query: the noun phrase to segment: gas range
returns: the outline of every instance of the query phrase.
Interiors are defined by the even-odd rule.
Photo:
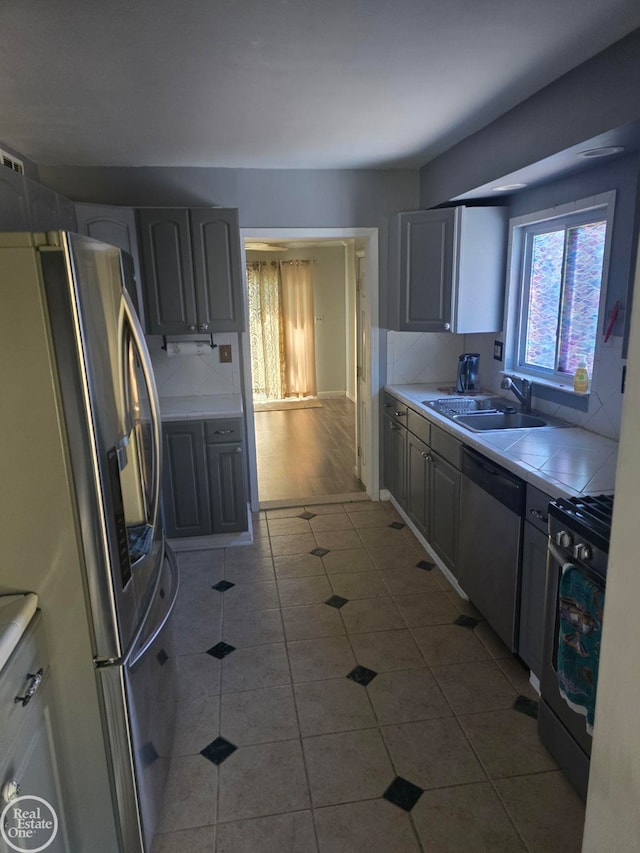
[[[567,499],[559,498],[549,503],[549,532],[551,540],[560,550],[566,561],[578,560],[604,577],[606,573],[614,499],[614,495],[602,495],[598,496],[587,496]]]

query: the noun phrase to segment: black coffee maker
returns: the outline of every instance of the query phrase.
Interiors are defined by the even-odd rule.
[[[464,353],[459,356],[459,360],[456,385],[456,392],[460,393],[464,393],[468,391],[476,390],[478,379],[479,363],[480,353]]]

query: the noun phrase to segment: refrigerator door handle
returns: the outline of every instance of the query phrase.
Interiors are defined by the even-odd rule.
[[[144,612],[132,637],[122,655],[116,658],[94,658],[94,664],[96,668],[102,668],[116,666],[123,666],[129,663],[129,660],[134,650],[138,644],[147,624],[152,607],[157,597],[162,577],[162,562],[160,560],[153,583],[153,588]],[[173,572],[175,570],[175,563],[170,563]],[[168,546],[165,553],[169,553]]]
[[[144,335],[135,311],[131,298],[124,288],[122,294],[126,318],[128,323],[133,343],[136,349],[148,391],[153,427],[153,451],[154,455],[153,476],[153,506],[151,516],[151,525],[155,530],[159,522],[160,511],[161,489],[162,448],[159,400],[152,366],[149,354],[144,341]]]
[[[171,615],[176,602],[179,590],[179,573],[175,557],[171,549],[167,546],[165,553],[169,564],[172,581],[172,591],[171,600],[162,619],[144,643],[142,647],[131,659],[127,661],[127,665],[131,668],[145,655],[147,651],[164,628],[168,620]]]

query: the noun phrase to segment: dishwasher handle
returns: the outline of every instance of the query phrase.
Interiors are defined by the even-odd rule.
[[[481,454],[465,446],[463,449],[462,472],[466,477],[517,515],[521,517],[524,515],[526,486],[524,481],[501,466],[493,462]]]

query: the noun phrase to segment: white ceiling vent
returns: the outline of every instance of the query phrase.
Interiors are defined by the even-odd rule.
[[[0,162],[5,166],[21,174],[24,174],[24,165],[22,161],[1,149],[0,150]]]

